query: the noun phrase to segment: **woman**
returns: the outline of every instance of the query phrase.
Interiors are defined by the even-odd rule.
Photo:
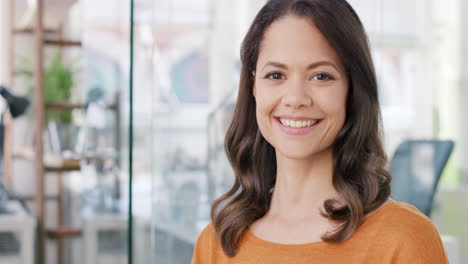
[[[366,36],[360,20],[350,5],[344,0],[270,0],[259,12],[244,40],[241,52],[242,68],[238,99],[232,122],[226,135],[225,148],[236,176],[234,186],[212,204],[212,222],[203,230],[196,243],[192,264],[257,263],[448,263],[438,232],[431,221],[413,206],[389,199],[391,176],[385,167],[387,162],[380,138],[380,114],[375,73]]]

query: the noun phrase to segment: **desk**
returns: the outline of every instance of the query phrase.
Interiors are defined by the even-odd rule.
[[[127,216],[120,214],[101,214],[88,211],[84,211],[83,216],[83,237],[85,261],[84,263],[91,264],[125,264],[127,260],[127,235]],[[112,245],[106,249],[104,245],[99,245],[99,233],[108,231],[124,233],[125,235],[109,242],[117,243],[116,245]]]
[[[0,264],[33,264],[35,235],[36,221],[34,217],[27,213],[18,201],[8,201],[5,207],[7,211],[12,213],[0,214],[0,232],[11,232],[17,234],[19,238],[19,256],[0,256]]]

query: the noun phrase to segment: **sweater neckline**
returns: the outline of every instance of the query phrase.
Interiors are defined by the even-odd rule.
[[[251,232],[250,228],[247,228],[245,234],[247,240],[250,240],[257,244],[270,247],[281,249],[296,248],[294,249],[313,247],[325,246],[329,244],[323,240],[317,241],[300,244],[286,244],[269,241],[258,237]],[[377,209],[373,213],[363,220],[361,227],[368,223],[370,219],[372,219],[380,215],[390,207],[398,202],[389,198],[388,202]]]

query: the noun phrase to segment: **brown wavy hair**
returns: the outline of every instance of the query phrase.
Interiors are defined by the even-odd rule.
[[[337,243],[349,238],[362,222],[365,216],[383,204],[389,198],[391,176],[387,169],[387,158],[381,143],[381,118],[376,77],[367,37],[361,21],[351,6],[344,0],[269,0],[258,13],[243,41],[241,51],[241,59],[242,65],[238,97],[232,120],[225,138],[225,150],[235,175],[235,181],[230,190],[213,202],[211,210],[211,219],[218,239],[226,255],[231,257],[237,254],[239,239],[251,224],[266,214],[270,206],[270,191],[276,184],[276,161],[275,150],[264,138],[258,128],[255,112],[256,105],[252,90],[254,82],[252,73],[255,69],[264,33],[272,23],[287,15],[310,19],[325,37],[343,62],[349,82],[349,89],[346,105],[346,121],[332,144],[333,158],[333,186],[345,201],[347,205],[339,205],[337,200],[327,199],[323,205],[325,210],[320,213],[337,224],[338,228],[322,236],[322,240],[328,243]]]

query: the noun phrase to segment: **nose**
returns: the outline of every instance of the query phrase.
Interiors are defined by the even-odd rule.
[[[284,102],[285,106],[292,107],[297,109],[302,107],[311,106],[312,104],[312,100],[311,96],[307,93],[306,88],[307,88],[304,82],[297,80],[299,81],[291,81],[290,85],[286,87],[286,90],[284,96]]]

